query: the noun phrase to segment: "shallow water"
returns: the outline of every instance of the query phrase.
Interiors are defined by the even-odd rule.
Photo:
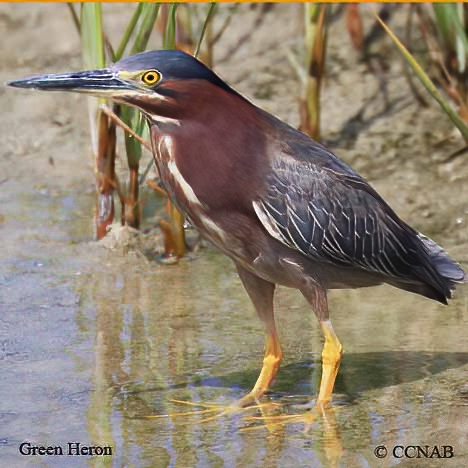
[[[135,255],[108,251],[92,242],[91,194],[53,193],[39,190],[19,197],[22,188],[11,183],[2,193],[0,268],[0,465],[11,467],[249,467],[385,467],[390,466],[433,467],[464,467],[468,462],[468,351],[466,290],[461,289],[449,308],[388,287],[330,293],[330,305],[334,326],[346,349],[337,382],[334,412],[310,425],[305,433],[303,421],[278,425],[245,418],[262,415],[257,411],[220,417],[204,422],[208,414],[174,415],[204,409],[174,402],[229,404],[252,388],[260,368],[263,344],[262,330],[230,261],[212,249],[200,250],[193,260],[165,267]],[[296,291],[281,289],[277,295],[277,320],[284,351],[283,365],[266,401],[265,414],[279,402],[285,414],[304,414],[317,386],[321,340],[317,323],[305,300]],[[393,456],[393,447],[410,445],[453,446],[454,458],[400,458],[399,447]],[[111,448],[113,456],[66,455],[68,442]],[[63,447],[64,455],[21,455],[19,448],[21,443]],[[389,454],[380,460],[373,451],[384,444]]]
[[[330,293],[332,322],[346,350],[336,386],[334,411],[304,430],[304,422],[273,425],[234,414],[205,422],[208,413],[176,418],[173,413],[203,409],[176,403],[175,399],[226,405],[248,392],[256,380],[262,361],[263,338],[261,326],[229,260],[209,248],[199,252],[194,260],[175,266],[162,266],[136,255],[109,251],[92,242],[93,174],[89,160],[87,103],[79,96],[42,94],[1,88],[0,187],[0,467],[229,467],[468,467],[468,402],[467,289],[460,289],[449,308],[388,287]],[[466,165],[463,155],[444,163],[464,142],[447,138],[453,131],[436,110],[418,106],[411,96],[397,55],[383,39],[380,54],[390,58],[385,96],[372,97],[383,82],[350,47],[343,21],[330,24],[327,82],[322,97],[324,135],[340,146],[339,153],[357,170],[363,173],[404,218],[451,249],[455,258],[466,261],[468,235]],[[261,25],[256,19],[259,9],[245,4],[216,47],[216,70],[239,90],[294,126],[298,123],[297,100],[300,84],[283,53],[284,44],[300,51],[303,43],[297,5],[275,6]],[[0,66],[2,81],[36,73],[70,70],[81,67],[79,37],[71,28],[68,10],[62,5],[4,3],[0,9]],[[307,413],[304,404],[314,396],[320,371],[321,339],[317,323],[305,300],[296,292],[280,288],[277,299],[277,321],[284,353],[283,364],[263,412],[277,411],[277,402],[288,415]],[[109,35],[117,40],[128,20],[129,5],[109,6]],[[68,443],[112,448],[113,456],[66,455]],[[35,445],[63,447],[64,455],[21,455],[19,446],[28,441]],[[403,30],[406,20],[405,10],[398,7],[391,23]],[[414,458],[414,445],[429,446],[431,458]],[[442,445],[453,448],[453,458],[436,458],[445,453]],[[375,23],[373,11],[367,14],[369,29]],[[406,459],[400,447],[408,447]]]

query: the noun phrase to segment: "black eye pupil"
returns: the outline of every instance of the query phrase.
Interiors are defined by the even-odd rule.
[[[156,82],[157,81],[157,77],[155,73],[151,72],[145,75],[145,80],[148,84],[152,84]]]

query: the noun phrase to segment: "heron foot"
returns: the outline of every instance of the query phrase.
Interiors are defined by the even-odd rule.
[[[172,399],[171,402],[178,405],[182,405],[193,408],[191,410],[176,412],[172,412],[167,414],[146,416],[151,419],[161,418],[168,418],[191,417],[201,416],[203,418],[198,423],[208,422],[224,416],[239,416],[243,418],[256,411],[262,411],[264,408],[279,405],[268,401],[264,403],[260,402],[253,394],[249,394],[231,404],[226,404],[193,402],[185,400]]]

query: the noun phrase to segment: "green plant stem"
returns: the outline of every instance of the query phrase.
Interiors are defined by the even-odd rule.
[[[175,50],[176,46],[176,18],[177,4],[172,4],[169,9],[168,19],[164,33],[163,40],[163,48],[170,50]]]
[[[116,142],[116,131],[115,124],[109,120],[108,116],[99,110],[99,104],[104,103],[104,99],[88,98],[88,105],[90,117],[92,143],[95,160],[96,181],[97,185],[96,224],[97,239],[102,239],[107,233],[108,226],[114,221],[115,210],[113,194],[117,184],[117,180],[115,172]],[[104,36],[102,25],[102,4],[93,2],[81,4],[80,19],[79,25],[81,29],[83,66],[88,69],[103,68],[105,64]]]
[[[212,19],[216,11],[217,6],[215,2],[211,2],[208,8],[208,11],[204,21],[201,33],[194,53],[195,57],[199,57],[198,56],[200,52],[201,45],[208,27],[208,26]]]
[[[122,36],[118,47],[114,55],[113,60],[114,62],[120,60],[122,57],[133,33],[143,10],[143,4],[139,3],[133,15],[124,32]]]
[[[468,143],[468,126],[455,110],[450,106],[449,102],[445,100],[432,81],[422,68],[399,40],[377,14],[376,18],[387,33],[392,39],[421,82],[425,87],[433,98],[438,102],[442,109],[452,121],[454,125],[458,128],[466,142]]]
[[[322,80],[324,72],[327,33],[326,22],[327,5],[305,3],[306,33],[306,47],[307,51],[306,64],[307,76],[306,74],[305,96],[301,114],[301,129],[315,139],[320,141],[320,93]]]
[[[142,23],[137,35],[130,54],[132,55],[143,51],[146,47],[154,27],[154,25],[158,15],[160,5],[155,3],[142,3],[142,10],[141,14],[142,18]]]

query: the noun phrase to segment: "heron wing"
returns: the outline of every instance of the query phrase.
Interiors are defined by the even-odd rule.
[[[387,204],[367,182],[334,155],[311,140],[302,143],[301,151],[294,151],[295,147],[287,146],[272,162],[266,192],[262,197],[254,202],[255,212],[268,233],[287,246],[315,259],[361,268],[392,276],[411,277],[413,268],[421,264],[416,241],[417,233],[399,219]]]

